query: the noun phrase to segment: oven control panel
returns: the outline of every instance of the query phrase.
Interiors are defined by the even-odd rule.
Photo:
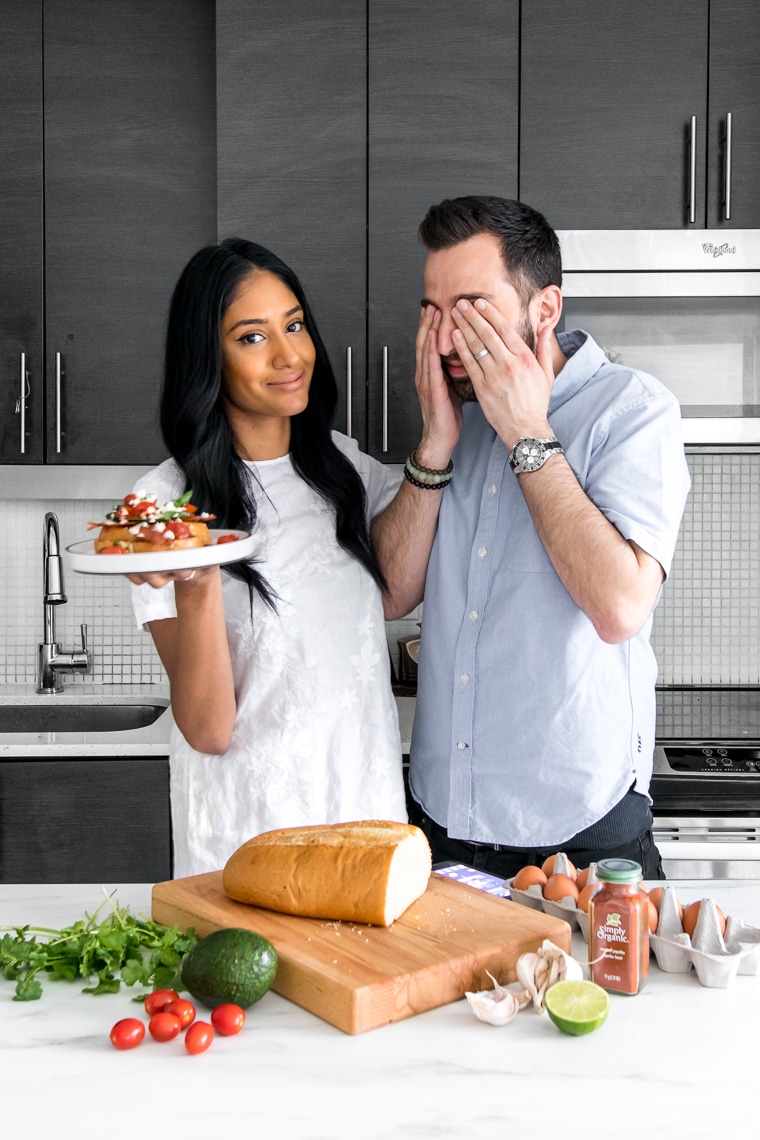
[[[698,744],[660,745],[655,752],[655,769],[661,773],[710,774],[719,777],[760,776],[760,748],[744,746],[737,746],[700,743]]]

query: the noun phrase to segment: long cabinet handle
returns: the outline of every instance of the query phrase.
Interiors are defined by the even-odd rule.
[[[346,350],[346,433],[349,438],[352,437],[352,349],[349,345]]]
[[[689,188],[688,219],[690,224],[694,224],[696,220],[696,161],[697,139],[697,120],[696,116],[692,116],[690,120],[689,139]]]
[[[56,433],[56,453],[61,454],[61,395],[62,373],[62,357],[60,352],[55,353],[55,381],[56,385],[55,394],[55,411]]]
[[[26,355],[24,351],[20,355],[20,388],[17,409],[20,415],[20,454],[25,455],[26,413],[26,399],[29,394],[29,386],[26,368]]]
[[[727,221],[731,219],[731,192],[732,170],[732,113],[728,112],[726,116],[725,145],[725,175],[724,198],[724,219]]]
[[[388,346],[383,346],[382,383],[382,450],[384,453],[388,451]]]

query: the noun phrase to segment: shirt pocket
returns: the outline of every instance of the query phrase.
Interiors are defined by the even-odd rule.
[[[538,535],[530,511],[521,495],[512,505],[511,514],[506,529],[505,557],[504,561],[507,568],[514,571],[524,573],[555,573],[554,568]]]

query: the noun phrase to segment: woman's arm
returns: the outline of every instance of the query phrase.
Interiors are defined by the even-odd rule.
[[[136,584],[146,583],[158,587],[174,581],[177,617],[148,622],[148,626],[170,682],[172,713],[181,732],[191,747],[200,752],[220,755],[228,750],[237,712],[231,663],[224,619],[221,572],[218,566],[196,570],[193,578],[188,580],[181,576],[152,574],[129,577]]]

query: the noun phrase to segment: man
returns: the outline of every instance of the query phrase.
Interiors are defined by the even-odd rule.
[[[405,482],[372,531],[390,591],[386,617],[399,617],[425,599],[410,777],[412,819],[429,835],[435,860],[455,859],[507,877],[561,849],[580,867],[607,856],[634,858],[649,878],[663,877],[659,854],[652,840],[648,788],[653,762],[656,664],[649,643],[652,614],[671,561],[689,485],[677,401],[655,378],[611,362],[585,332],[554,333],[561,313],[561,259],[557,236],[542,216],[521,202],[472,195],[432,206],[419,230],[428,251],[417,348],[417,384],[423,417],[423,438],[405,466]]]

